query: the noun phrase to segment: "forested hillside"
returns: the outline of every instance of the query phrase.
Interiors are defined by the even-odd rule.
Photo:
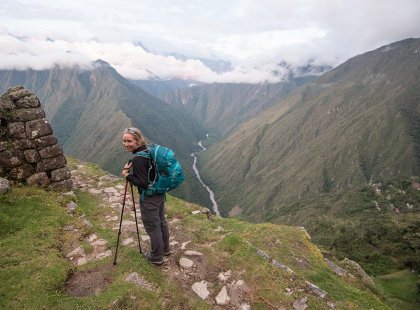
[[[256,213],[269,212],[286,201],[295,201],[307,195],[379,181],[387,177],[409,177],[420,174],[419,146],[420,94],[420,39],[408,39],[355,57],[310,83],[301,87],[273,106],[245,123],[223,140],[211,146],[201,157],[201,169],[204,177],[212,186],[220,203],[220,207],[226,214],[235,207],[245,213],[245,217],[257,220]]]
[[[109,171],[119,173],[123,163],[131,156],[123,150],[121,139],[123,130],[128,127],[137,127],[141,129],[146,137],[151,141],[173,148],[185,169],[187,176],[187,181],[178,192],[182,197],[197,201],[201,201],[207,198],[205,192],[195,179],[191,165],[190,155],[195,149],[194,145],[204,134],[200,125],[183,112],[179,107],[169,105],[150,95],[124,78],[105,62],[97,60],[91,69],[84,69],[79,67],[65,68],[56,67],[50,70],[37,71],[33,70],[20,71],[16,70],[6,70],[0,71],[0,91],[15,85],[23,85],[39,97],[48,119],[66,154],[97,163]]]

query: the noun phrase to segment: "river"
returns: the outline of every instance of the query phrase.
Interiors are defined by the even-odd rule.
[[[212,201],[213,205],[212,207],[214,212],[216,215],[220,215],[220,214],[217,203],[215,199],[215,197],[214,193],[202,180],[199,173],[196,163],[197,163],[197,159],[196,154],[197,154],[206,150],[206,148],[202,145],[202,141],[200,140],[198,143],[198,145],[203,149],[199,151],[191,154],[191,155],[194,159],[193,164],[193,169],[196,174],[198,179],[204,188],[209,192],[210,200]]]

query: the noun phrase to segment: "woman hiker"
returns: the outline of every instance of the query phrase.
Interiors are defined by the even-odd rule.
[[[164,214],[165,200],[165,194],[159,194],[152,196],[141,195],[142,189],[146,189],[148,185],[148,173],[150,166],[149,159],[141,156],[135,156],[132,161],[126,164],[122,170],[122,174],[127,180],[138,188],[140,195],[140,208],[142,221],[145,229],[150,238],[151,246],[151,251],[145,255],[148,261],[156,265],[160,265],[164,262],[164,257],[171,254],[169,243],[169,228]],[[140,130],[136,128],[126,128],[123,134],[123,144],[127,152],[135,153],[147,150],[145,140]],[[156,171],[153,165],[150,174],[150,179],[154,179]]]

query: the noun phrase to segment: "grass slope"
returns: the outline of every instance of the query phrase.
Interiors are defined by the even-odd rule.
[[[391,309],[381,299],[376,290],[355,278],[337,276],[323,260],[321,252],[309,240],[304,230],[294,227],[271,224],[253,224],[233,219],[225,219],[218,217],[208,220],[205,214],[194,215],[191,211],[202,210],[199,206],[168,196],[167,214],[170,221],[177,219],[176,226],[171,226],[172,234],[179,240],[188,240],[204,255],[188,278],[183,277],[176,263],[182,254],[179,249],[170,257],[169,271],[151,265],[140,255],[137,247],[120,247],[117,266],[112,266],[113,256],[79,266],[73,265],[64,255],[78,243],[83,243],[83,239],[93,233],[108,241],[110,249],[114,249],[118,235],[104,219],[109,213],[106,208],[100,207],[101,201],[87,192],[77,191],[78,210],[73,218],[67,215],[65,205],[69,200],[56,193],[35,188],[19,187],[0,197],[1,240],[0,245],[0,307],[8,309],[37,308],[56,309],[210,309],[214,307],[210,302],[224,285],[217,279],[219,273],[230,270],[246,283],[246,300],[254,309],[291,308],[294,302],[304,299],[310,309],[329,309],[332,303],[336,309]],[[105,288],[93,295],[81,298],[69,296],[66,292],[66,282],[71,274],[107,269],[107,282]],[[142,277],[158,289],[151,291],[144,290],[124,281],[125,275],[134,271],[140,273]],[[209,288],[211,294],[208,301],[204,301],[191,291],[191,283],[204,279],[213,284]],[[293,274],[278,268],[258,254],[257,249],[279,262],[294,270]],[[310,292],[307,280],[329,293],[323,299]],[[88,165],[89,178],[93,179],[105,175],[97,167]],[[82,240],[74,240],[74,234],[67,229],[72,226],[78,230]],[[91,223],[93,227],[80,226],[79,219],[81,215]]]
[[[418,309],[420,301],[418,289],[415,283],[419,283],[419,275],[408,270],[404,270],[391,274],[378,277],[374,280],[383,290],[385,294],[389,300],[394,309],[398,309],[413,310]]]
[[[420,191],[413,187],[419,183],[410,180],[396,181],[394,180],[381,184],[379,189],[377,185],[356,187],[350,190],[343,190],[307,198],[294,203],[281,205],[275,208],[267,220],[277,222],[304,226],[311,235],[316,243],[321,245],[340,259],[347,257],[359,262],[370,275],[381,275],[397,271],[407,267],[420,271],[420,239],[418,233],[420,225]]]

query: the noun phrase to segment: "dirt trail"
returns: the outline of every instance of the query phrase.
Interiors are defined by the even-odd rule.
[[[236,274],[229,270],[220,270],[211,266],[207,266],[206,258],[200,250],[210,245],[194,244],[179,226],[181,220],[176,218],[168,220],[170,232],[171,255],[166,257],[162,266],[155,266],[171,279],[179,284],[185,290],[197,295],[212,304],[233,309],[249,309],[250,307],[245,299],[247,286],[241,278],[240,274]],[[118,233],[121,211],[125,189],[123,185],[109,186],[122,180],[114,175],[93,176],[84,165],[78,165],[71,173],[76,188],[97,195],[102,202],[96,207],[103,208],[104,212],[100,212],[100,221],[103,228],[111,229]],[[107,241],[99,238],[95,233],[89,219],[82,215],[80,219],[80,225],[90,227],[92,232],[83,238],[80,236],[85,246],[75,243],[69,245],[65,256],[76,265],[80,266],[92,261],[105,258],[115,254],[115,249],[110,247]],[[96,293],[103,289],[106,284],[112,269],[103,268],[90,271],[77,272],[70,277],[66,290],[71,296],[85,296]],[[138,247],[138,239],[131,195],[129,186],[125,204],[120,241],[120,247]],[[150,248],[150,241],[143,227],[138,206],[138,198],[135,197],[136,213],[140,235],[142,252],[147,253]],[[152,285],[143,280],[138,273],[128,275],[127,280],[147,289],[153,289]],[[71,227],[67,229],[69,233],[78,233],[78,227]],[[198,210],[192,214],[200,214]],[[84,250],[87,246],[89,251]]]

